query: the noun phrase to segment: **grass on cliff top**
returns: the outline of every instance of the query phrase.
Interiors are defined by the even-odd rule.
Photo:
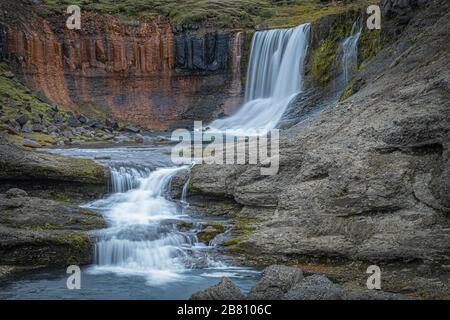
[[[209,22],[217,27],[240,28],[253,27],[257,25],[261,25],[273,28],[284,27],[291,27],[303,23],[313,21],[318,18],[325,15],[342,12],[351,8],[358,8],[370,1],[366,0],[355,0],[339,1],[335,3],[322,4],[320,0],[186,0],[182,1],[176,0],[97,0],[93,1],[83,0],[43,0],[41,5],[34,6],[39,15],[46,17],[58,13],[65,14],[65,10],[70,3],[80,5],[80,9],[115,15],[123,22],[131,22],[137,20],[146,21],[151,20],[158,16],[163,16],[168,18],[173,22],[180,25],[205,22]]]
[[[341,13],[352,9],[356,10],[376,1],[362,0],[358,0],[348,1],[345,3],[342,1],[325,5],[316,0],[301,0],[297,1],[293,1],[291,5],[279,6],[274,9],[274,15],[265,21],[265,23],[269,28],[292,27],[301,24],[301,23],[312,22],[323,16]]]

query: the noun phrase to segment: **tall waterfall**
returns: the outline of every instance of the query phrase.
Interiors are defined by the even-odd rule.
[[[92,203],[89,207],[103,212],[111,227],[102,232],[95,248],[95,259],[97,266],[96,270],[100,272],[105,271],[131,274],[135,273],[147,276],[152,283],[163,283],[177,278],[180,272],[184,270],[188,256],[185,250],[191,250],[197,241],[195,235],[178,231],[172,222],[181,215],[177,204],[164,197],[172,176],[187,167],[167,168],[161,168],[152,172],[124,167],[112,169],[112,181],[113,193],[107,198]]]
[[[228,129],[239,135],[256,129],[266,131],[274,128],[280,120],[290,101],[303,89],[303,73],[304,61],[307,53],[310,30],[310,24],[304,24],[292,29],[280,29],[256,32],[252,40],[250,59],[247,74],[245,101],[244,105],[233,115],[227,118],[213,121],[209,126],[212,130],[222,131]]]

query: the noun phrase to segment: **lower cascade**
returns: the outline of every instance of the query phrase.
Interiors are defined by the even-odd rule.
[[[111,226],[100,233],[100,238],[95,247],[95,272],[108,271],[131,274],[144,274],[152,284],[169,281],[176,278],[185,268],[189,263],[188,259],[194,258],[187,254],[187,250],[194,250],[197,243],[197,238],[193,233],[177,231],[175,221],[181,217],[180,208],[176,203],[167,198],[165,194],[171,179],[174,175],[186,169],[186,167],[167,168],[160,168],[152,172],[140,169],[121,167],[111,169],[113,193],[108,197],[90,204],[90,208],[101,211]]]
[[[249,66],[247,73],[245,103],[235,114],[227,118],[214,121],[208,126],[213,130],[223,131],[227,129],[236,134],[246,134],[255,130],[262,131],[272,130],[276,126],[290,102],[303,88],[303,69],[308,47],[310,30],[310,24],[304,24],[294,28],[263,31],[256,32],[252,40]]]

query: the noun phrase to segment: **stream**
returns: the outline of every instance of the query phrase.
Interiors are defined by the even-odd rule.
[[[190,210],[184,210],[188,203],[171,199],[169,193],[169,186],[171,178],[178,173],[189,170],[189,166],[175,166],[170,160],[170,149],[166,146],[130,147],[123,147],[88,149],[89,148],[55,149],[47,151],[68,156],[93,159],[108,167],[111,172],[110,193],[100,199],[84,204],[83,207],[100,212],[108,223],[108,228],[95,231],[97,241],[94,250],[94,264],[82,268],[81,290],[67,290],[66,282],[69,275],[63,270],[47,270],[21,276],[5,286],[1,288],[0,298],[5,299],[188,299],[193,293],[215,284],[224,276],[230,277],[243,292],[247,292],[259,275],[258,270],[236,266],[222,258],[214,245],[206,245],[197,240],[196,234],[206,220],[189,214]],[[189,227],[179,228],[181,222]]]

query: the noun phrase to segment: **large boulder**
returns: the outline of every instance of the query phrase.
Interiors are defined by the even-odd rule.
[[[33,140],[29,139],[23,139],[22,144],[24,147],[35,148],[41,148],[42,146],[37,142]]]
[[[283,297],[283,299],[290,300],[341,300],[345,298],[345,291],[341,288],[333,283],[326,277],[322,275],[311,275],[313,276],[306,277],[303,281],[295,283],[289,291]]]
[[[303,280],[303,273],[301,269],[294,267],[279,265],[271,265],[263,271],[262,277],[250,291],[248,298],[254,300],[273,300],[282,299],[284,296],[294,285]]]
[[[205,290],[192,295],[190,299],[197,300],[241,300],[245,299],[250,300],[412,300],[413,298],[408,296],[376,290],[369,290],[360,287],[358,291],[345,289],[341,285],[334,283],[323,274],[314,274],[305,278],[301,269],[295,267],[291,267],[280,265],[273,265],[266,268],[263,272],[262,277],[251,289],[248,295],[245,297],[229,278],[222,278],[220,283]]]
[[[0,141],[0,180],[6,180],[19,182],[24,181],[73,182],[106,186],[109,179],[109,173],[104,167],[90,160],[68,157],[40,152],[26,150],[15,145]],[[37,143],[28,142],[28,140],[24,140],[24,145],[32,147],[38,147]]]
[[[28,197],[24,191],[16,189],[0,195],[0,260],[2,265],[31,267],[32,266],[66,266],[70,264],[86,264],[92,262],[93,235],[88,231],[107,227],[101,215],[89,210],[80,208],[78,206],[34,197]]]
[[[29,119],[28,115],[24,114],[19,115],[16,119],[15,119],[17,123],[21,126],[25,125],[29,120]]]
[[[223,277],[219,283],[203,291],[193,294],[190,299],[193,300],[241,300],[245,299],[245,297],[240,290],[229,278]]]
[[[7,198],[25,197],[29,196],[28,195],[27,192],[21,189],[17,188],[10,188],[5,194]]]

